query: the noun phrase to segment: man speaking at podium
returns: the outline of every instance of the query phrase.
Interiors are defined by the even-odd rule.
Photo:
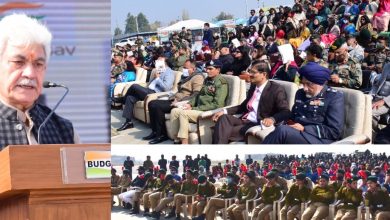
[[[23,14],[14,14],[4,17],[0,22],[0,150],[9,145],[57,144],[73,144],[79,142],[78,137],[75,133],[71,122],[55,114],[50,117],[44,125],[43,123],[52,111],[47,107],[37,103],[38,98],[42,92],[43,82],[51,50],[51,42],[52,36],[48,29],[37,21]],[[40,133],[38,131],[41,126]]]

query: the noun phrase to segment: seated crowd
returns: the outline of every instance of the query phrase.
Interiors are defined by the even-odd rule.
[[[165,212],[166,217],[179,219],[190,216],[194,219],[203,219],[212,220],[220,213],[226,219],[269,219],[270,213],[276,213],[280,219],[326,219],[356,219],[358,215],[370,215],[376,219],[390,219],[390,171],[388,161],[390,157],[385,154],[374,154],[367,152],[358,152],[348,155],[320,153],[306,156],[290,155],[266,155],[261,162],[253,160],[249,155],[244,165],[237,156],[231,161],[227,160],[223,168],[220,163],[205,172],[191,168],[196,167],[201,168],[201,157],[196,166],[193,160],[180,177],[177,173],[178,168],[170,167],[171,173],[167,174],[165,169],[156,170],[158,166],[152,167],[147,170],[142,166],[138,166],[138,175],[133,179],[125,168],[121,177],[116,174],[116,170],[112,168],[112,196],[117,195],[125,209],[131,209],[130,214],[147,216],[157,219]],[[188,156],[183,162],[188,161],[193,159]]]
[[[327,144],[341,140],[345,123],[345,114],[344,94],[337,88],[345,88],[370,93],[372,97],[373,134],[372,143],[390,143],[390,118],[389,114],[390,98],[390,65],[386,66],[390,56],[389,41],[390,0],[295,0],[293,7],[281,6],[277,9],[271,8],[266,12],[260,9],[258,17],[253,9],[246,26],[238,25],[231,31],[224,27],[220,28],[218,33],[214,33],[209,24],[204,24],[202,47],[195,50],[190,32],[183,27],[182,33],[173,32],[168,43],[158,47],[149,43],[143,44],[142,40],[137,41],[137,45],[114,48],[111,72],[112,83],[111,94],[112,101],[123,104],[123,117],[125,121],[118,131],[126,130],[133,127],[134,109],[136,102],[144,100],[150,94],[164,92],[168,92],[168,99],[159,99],[148,102],[151,133],[143,138],[151,144],[157,144],[169,139],[165,121],[165,114],[171,113],[169,120],[175,143],[188,144],[190,123],[196,123],[203,111],[216,110],[210,119],[216,123],[212,130],[212,143],[226,144],[232,141],[243,141],[247,130],[254,126],[271,127],[275,126],[275,130],[261,142],[265,144]],[[247,89],[240,91],[247,98],[240,100],[239,105],[226,106],[226,102],[232,94],[225,76],[236,76],[247,83]],[[134,80],[135,68],[147,70],[147,86],[141,85],[136,81],[124,94],[113,94],[113,89],[117,84]],[[285,81],[297,84],[300,89],[296,92],[293,107],[289,107],[287,96],[295,94],[288,94],[277,81]],[[175,71],[181,72],[181,78],[175,85]],[[240,113],[240,117],[231,116]]]

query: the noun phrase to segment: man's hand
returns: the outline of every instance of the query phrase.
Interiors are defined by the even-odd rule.
[[[372,109],[377,109],[383,106],[384,106],[385,103],[384,100],[380,100],[375,102],[372,104]]]
[[[304,131],[304,127],[300,124],[298,123],[294,123],[296,124],[288,125],[291,127],[295,129],[300,131]]]
[[[189,104],[187,103],[183,105],[183,110],[191,110],[192,108],[193,107]]]
[[[176,106],[174,105],[178,102],[177,99],[175,99],[171,102],[171,106]]]
[[[331,76],[330,74],[331,81],[335,83],[339,84],[339,79],[340,79],[338,74],[332,74]]]
[[[221,115],[222,116],[224,113],[224,111],[221,111],[214,113],[212,117],[212,121],[217,122],[217,121]]]
[[[262,121],[262,122],[266,127],[270,127],[270,126],[274,125],[274,120],[270,118],[264,118]]]

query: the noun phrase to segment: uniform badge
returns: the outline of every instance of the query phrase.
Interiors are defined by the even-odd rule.
[[[324,102],[320,100],[316,99],[318,100],[314,100],[310,101],[310,103],[309,104],[313,106],[323,106],[324,104]]]
[[[208,92],[215,93],[216,89],[215,86],[208,86]]]

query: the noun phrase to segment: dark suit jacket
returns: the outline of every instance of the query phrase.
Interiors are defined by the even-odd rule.
[[[258,107],[257,118],[259,124],[261,119],[272,117],[276,124],[288,119],[290,114],[286,93],[283,87],[279,86],[276,82],[268,81],[261,95]],[[256,88],[256,85],[252,85],[249,90],[247,97],[240,105],[232,107],[227,109],[227,114],[244,114],[248,113],[247,104],[251,98]]]

